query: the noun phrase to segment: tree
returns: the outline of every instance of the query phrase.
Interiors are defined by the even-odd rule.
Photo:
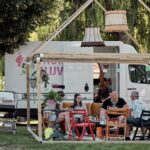
[[[38,26],[48,23],[47,20],[53,20],[53,17],[51,16],[50,9],[52,13],[52,10],[56,9],[58,4],[59,4],[60,0],[55,0],[55,2],[52,0],[0,0],[0,56],[3,56],[6,52],[11,54],[15,52],[15,50],[20,47],[19,46],[24,44],[27,40],[29,36],[29,33],[33,32]]]

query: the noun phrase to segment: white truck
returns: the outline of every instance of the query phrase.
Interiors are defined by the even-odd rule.
[[[63,90],[65,94],[65,100],[72,100],[74,93],[80,93],[84,97],[84,101],[93,101],[93,96],[95,89],[94,81],[98,80],[99,75],[99,71],[93,69],[93,64],[87,63],[61,63],[49,61],[50,62],[43,62],[42,67],[48,73],[50,78],[49,80],[49,84],[46,89],[42,83],[42,93],[46,92],[52,89],[52,85],[64,85],[65,87]],[[110,64],[108,69],[104,69],[106,78],[111,78],[112,82],[112,89],[119,91],[119,95],[127,101],[131,100],[130,99],[130,95],[131,91],[135,90],[139,91],[140,95],[144,101],[148,104],[150,103],[150,65],[146,64]],[[26,91],[26,76],[25,71],[22,67],[23,62],[24,64],[25,59],[40,42],[31,42],[26,45],[21,47],[16,53],[12,55],[6,54],[5,59],[5,90],[9,91],[13,91],[18,93],[19,97],[18,104],[18,109],[26,109],[26,101],[23,96]],[[54,41],[50,42],[43,48],[41,53],[44,52],[54,51],[57,52],[81,52],[85,53],[102,52],[111,53],[109,52],[118,53],[137,53],[135,49],[130,45],[125,44],[119,41],[105,41],[105,45],[108,47],[90,47],[86,48],[80,47],[81,43],[80,41],[74,41],[70,42],[62,41]],[[31,99],[31,108],[36,109],[36,97],[32,96],[36,92],[36,88],[34,89],[31,88]],[[34,67],[31,67],[31,74],[34,70]],[[85,85],[89,86],[86,91]],[[61,90],[59,89],[53,89],[56,90]]]

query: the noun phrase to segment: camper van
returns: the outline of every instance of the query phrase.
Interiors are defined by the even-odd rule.
[[[97,91],[97,86],[99,82],[99,75],[100,73],[98,68],[92,66],[96,66],[96,64],[86,63],[66,63],[54,62],[50,60],[42,63],[41,68],[47,72],[49,76],[49,83],[46,88],[43,82],[41,86],[42,92],[43,94],[51,90],[62,91],[66,94],[64,98],[67,102],[73,100],[74,93],[81,93],[85,102],[93,102],[93,96]],[[119,95],[127,101],[130,101],[130,93],[134,90],[139,91],[141,97],[148,105],[150,101],[150,91],[149,93],[150,85],[150,66],[147,64],[108,64],[108,68],[102,67],[106,78],[111,78],[112,83],[111,85],[111,89],[119,91]],[[5,54],[5,90],[10,91],[14,91],[18,96],[18,109],[22,110],[26,108],[26,100],[25,96],[26,90],[26,71],[24,65],[26,57],[30,55],[33,49],[37,47],[41,42],[30,42],[23,46],[17,51],[13,55]],[[96,53],[138,53],[133,46],[125,44],[120,41],[105,41],[105,47],[80,47],[82,42],[78,41],[71,41],[73,42],[65,41],[51,41],[42,49],[41,53],[53,51],[58,52],[70,52],[91,53],[95,52]],[[37,89],[30,86],[31,109],[37,109],[36,91]],[[30,70],[30,80],[35,71],[35,64],[32,62]],[[105,66],[104,63],[100,65]],[[62,89],[59,87],[63,87]]]

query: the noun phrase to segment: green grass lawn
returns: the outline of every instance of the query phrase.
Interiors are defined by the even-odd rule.
[[[150,150],[150,144],[139,144],[135,143],[129,144],[130,143],[121,144],[103,143],[95,143],[93,142],[92,144],[88,143],[83,144],[81,143],[76,143],[78,144],[72,143],[58,143],[50,143],[42,144],[37,142],[26,129],[26,127],[17,127],[17,134],[15,135],[13,135],[9,132],[0,131],[0,150],[39,150],[47,149],[48,150],[87,150],[145,150]]]

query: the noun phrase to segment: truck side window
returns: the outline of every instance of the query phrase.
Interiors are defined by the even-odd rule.
[[[131,82],[137,83],[150,84],[150,70],[149,68],[148,70],[146,65],[129,65],[129,74]]]

